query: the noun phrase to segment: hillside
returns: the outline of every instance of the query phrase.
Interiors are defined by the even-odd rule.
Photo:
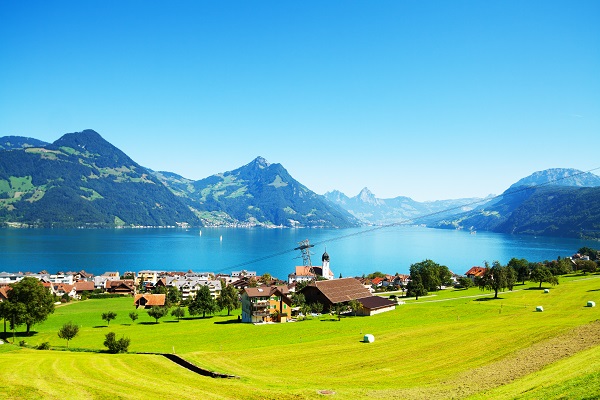
[[[11,150],[28,148],[33,147],[43,147],[49,144],[37,139],[27,137],[15,136],[5,136],[0,138],[0,150]]]
[[[20,149],[0,152],[0,222],[14,226],[53,227],[172,226],[184,222],[197,225],[198,220],[192,212],[151,174],[121,151],[106,141],[97,133],[91,130],[66,134],[52,144],[40,147],[24,147]]]
[[[475,198],[468,198],[452,200],[445,200],[422,202],[418,202],[408,197],[401,196],[390,199],[381,199],[376,197],[366,186],[357,196],[349,197],[337,190],[325,193],[325,197],[330,201],[338,205],[350,213],[364,223],[376,225],[384,225],[403,222],[412,222],[413,219],[435,214],[438,219],[441,216],[450,215],[459,211],[465,211],[472,210],[475,204],[480,204],[485,199]],[[426,221],[415,221],[421,223]]]
[[[194,182],[172,173],[159,172],[155,175],[178,196],[186,201],[188,205],[196,211],[205,225],[264,226],[307,227],[319,227],[338,228],[355,226],[359,223],[351,215],[327,201],[323,196],[319,196],[294,179],[281,164],[270,164],[263,157],[258,157],[251,162],[235,170],[222,173]]]
[[[592,174],[586,174],[577,170],[553,169],[538,172],[515,183],[499,197],[493,201],[470,212],[460,213],[430,225],[439,228],[483,230],[501,233],[539,235],[584,238],[600,238],[600,178]],[[589,185],[594,187],[584,187]]]

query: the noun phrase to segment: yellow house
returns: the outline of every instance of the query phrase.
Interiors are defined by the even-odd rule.
[[[265,287],[260,287],[246,288],[242,294],[242,322],[254,323],[267,322],[286,322],[291,315],[291,299],[283,293],[283,289],[276,286]]]

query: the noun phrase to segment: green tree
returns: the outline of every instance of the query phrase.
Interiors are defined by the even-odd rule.
[[[506,264],[513,269],[516,273],[516,279],[524,284],[527,279],[529,279],[530,271],[529,262],[523,258],[519,259],[513,258]]]
[[[228,313],[227,315],[229,316],[232,310],[239,308],[240,306],[239,294],[237,289],[231,285],[226,285],[221,291],[217,299],[217,304],[220,309],[227,309]]]
[[[385,278],[386,276],[387,275],[379,271],[375,271],[375,272],[368,274],[366,278],[371,280],[375,278]]]
[[[358,299],[352,299],[354,300],[350,300],[348,303],[349,308],[351,309],[354,316],[355,316],[360,312],[362,311],[363,307],[362,303],[357,300]]]
[[[409,281],[406,286],[407,291],[406,296],[409,297],[413,297],[413,295],[417,301],[418,297],[427,295],[428,291],[423,284],[422,279],[420,274],[416,272],[412,273],[411,271],[411,277]]]
[[[78,326],[70,321],[69,321],[62,326],[58,332],[58,338],[67,340],[67,348],[69,348],[69,341],[77,336],[79,332],[79,326]]]
[[[579,269],[585,274],[589,272],[589,273],[593,273],[597,270],[597,266],[596,262],[589,260],[577,260],[576,263]]]
[[[598,254],[599,253],[597,250],[587,247],[583,247],[579,249],[577,253],[583,256],[586,255],[590,257],[590,260],[597,260]]]
[[[410,270],[411,279],[416,274],[420,274],[424,288],[429,291],[435,291],[439,289],[443,286],[451,285],[451,279],[452,275],[449,269],[445,266],[438,264],[431,260],[427,259],[426,260],[411,265]]]
[[[148,315],[153,318],[155,319],[155,323],[158,323],[158,320],[168,314],[168,308],[160,306],[153,306],[152,308],[147,311]]]
[[[176,307],[178,308],[174,308],[171,312],[171,315],[177,318],[178,321],[185,316],[185,309],[180,307]]]
[[[473,282],[470,278],[466,277],[459,277],[458,280],[458,282],[461,288],[467,289],[473,286],[474,284]]]
[[[129,318],[131,319],[132,323],[136,321],[138,318],[139,317],[137,312],[135,311],[133,311],[129,313]]]
[[[203,318],[205,318],[206,314],[212,314],[217,311],[218,307],[217,303],[212,297],[210,293],[210,289],[206,286],[201,286],[192,300],[188,306],[188,310],[189,314],[193,316],[198,315],[201,313]]]
[[[267,285],[269,285],[270,284],[272,280],[272,276],[270,273],[266,272],[259,278],[259,281]]]
[[[102,321],[103,320],[107,322],[107,326],[109,326],[110,322],[110,321],[115,319],[117,315],[115,312],[109,311],[101,314]]]
[[[498,261],[494,261],[491,267],[485,261],[485,273],[478,279],[477,284],[480,289],[494,291],[494,298],[498,299],[498,292],[503,289],[512,288],[515,282],[516,274],[512,268],[507,266],[502,266]]]
[[[348,308],[348,306],[341,303],[338,303],[334,305],[333,308],[334,315],[336,315],[339,322],[341,319],[341,314],[347,310]]]
[[[20,281],[11,285],[11,290],[7,292],[8,301],[14,306],[10,307],[11,318],[16,326],[26,324],[26,332],[29,336],[31,328],[34,324],[42,322],[46,320],[49,314],[54,313],[54,305],[53,298],[48,289],[46,289],[38,279],[31,277],[25,277]]]
[[[534,268],[531,273],[530,280],[534,282],[539,282],[539,287],[541,290],[543,281],[552,285],[558,284],[558,280],[544,264],[538,263]]]
[[[307,302],[303,293],[295,292],[291,294],[292,305],[295,307],[300,307]]]
[[[324,305],[321,303],[319,302],[315,302],[310,304],[311,310],[314,313],[320,313],[323,311]]]
[[[121,338],[117,340],[114,332],[110,332],[105,335],[105,340],[103,344],[106,348],[107,347],[109,352],[114,354],[119,353],[126,353],[130,344],[130,339],[125,337],[121,337]]]

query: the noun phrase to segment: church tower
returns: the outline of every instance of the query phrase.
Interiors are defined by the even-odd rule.
[[[327,279],[333,279],[333,274],[331,270],[330,269],[330,258],[325,248],[325,251],[322,256],[322,276]]]

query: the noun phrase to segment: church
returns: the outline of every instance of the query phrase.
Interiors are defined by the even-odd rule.
[[[330,280],[334,279],[334,275],[330,268],[330,258],[328,254],[325,249],[325,251],[322,256],[322,267],[314,266],[295,266],[295,272],[288,275],[288,283],[290,284],[294,282],[300,283],[301,282],[309,282],[314,280],[320,277]]]

